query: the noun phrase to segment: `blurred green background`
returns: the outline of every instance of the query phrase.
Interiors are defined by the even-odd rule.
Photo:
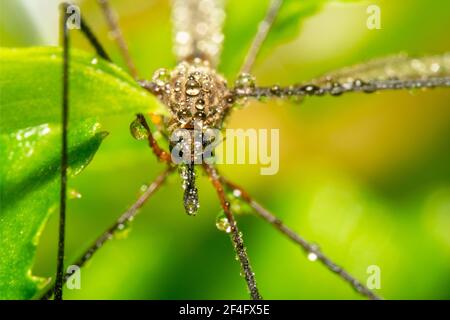
[[[222,165],[220,169],[225,175],[246,188],[252,195],[308,240],[319,244],[324,252],[365,283],[369,264],[381,267],[381,289],[376,292],[388,299],[450,299],[450,90],[439,89],[422,92],[387,92],[371,95],[354,94],[341,97],[311,98],[300,104],[286,102],[254,103],[232,115],[228,125],[232,128],[280,128],[280,172],[273,176],[261,176],[257,165]],[[82,290],[66,290],[66,299],[244,299],[248,296],[229,238],[215,228],[215,219],[221,208],[206,177],[199,178],[201,208],[196,218],[184,214],[179,177],[175,175],[147,204],[133,223],[126,239],[109,242],[82,271]],[[448,38],[450,2],[415,0],[378,0],[326,5],[322,11],[305,21],[297,38],[270,51],[259,59],[254,70],[259,85],[288,84],[310,79],[333,69],[391,53],[434,54],[450,51]],[[69,202],[67,241],[68,264],[76,258],[137,196],[142,185],[151,181],[163,167],[154,158],[145,143],[136,142],[130,135],[128,127],[134,115],[106,119],[101,125],[110,133],[91,164],[80,176],[71,181],[71,187],[83,196]],[[262,296],[268,299],[359,299],[352,289],[318,263],[309,261],[300,249],[264,222],[250,214],[238,217]],[[170,7],[168,1],[139,0],[135,1],[111,1],[118,13],[125,37],[142,76],[149,78],[158,67],[172,67],[175,62],[171,47]],[[1,46],[29,46],[55,43],[57,34],[56,1],[32,1],[0,0],[2,4],[0,31]],[[48,223],[40,242],[34,271],[34,275],[53,277],[56,261],[57,218],[55,214]],[[82,13],[118,65],[123,65],[116,46],[109,37],[105,22],[95,1],[80,1]],[[233,22],[233,14],[253,13],[240,24],[248,32],[263,15],[268,1],[248,1],[228,0],[229,19]],[[367,30],[366,25],[368,3],[381,6],[382,30]],[[232,49],[225,49],[221,67],[239,63]],[[239,44],[241,33],[235,32],[224,44],[230,48]],[[92,50],[81,36],[75,35],[74,46]]]

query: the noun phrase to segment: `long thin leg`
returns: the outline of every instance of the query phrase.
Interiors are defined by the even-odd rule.
[[[405,90],[435,88],[443,88],[450,87],[450,52],[438,55],[418,57],[410,57],[406,55],[400,55],[387,57],[348,67],[329,73],[322,77],[302,84],[285,87],[281,87],[277,85],[266,87],[249,87],[244,90],[237,88],[232,89],[237,97],[249,97],[260,98],[264,97],[275,98],[282,98],[312,96],[322,96],[326,95],[339,96],[345,93],[356,92],[372,93],[377,91],[388,90]]]
[[[79,17],[80,21],[80,30],[85,37],[95,50],[97,55],[102,58],[106,60],[111,62],[111,60],[109,56],[91,29],[88,24],[85,20],[82,15]],[[72,5],[69,3],[62,3],[61,5],[64,10],[65,10],[65,14],[68,14],[68,8]],[[64,26],[67,27],[67,25]]]
[[[69,109],[69,72],[70,60],[69,56],[70,42],[70,31],[67,25],[67,21],[69,16],[67,10],[70,4],[64,3],[60,6],[61,17],[60,28],[63,51],[62,101],[62,137],[61,160],[60,185],[60,200],[59,229],[57,263],[56,277],[54,287],[49,289],[46,295],[50,295],[54,293],[55,300],[63,300],[63,284],[67,279],[67,275],[64,271],[65,243],[66,200],[67,194],[68,143],[67,140],[68,131]],[[98,55],[108,61],[112,61],[84,19],[80,16],[81,30],[95,50]],[[166,152],[160,149],[152,135],[144,117],[140,115],[147,131],[149,143],[155,153],[163,160],[169,163],[170,157]],[[159,185],[153,188],[149,188],[152,192],[147,195],[147,191],[134,206],[121,217],[123,219],[132,219],[136,213],[137,209],[140,207]],[[99,238],[95,246],[90,246],[91,256],[108,238],[106,232],[103,237]],[[79,261],[82,266],[88,259],[88,253]],[[117,224],[109,229],[110,232],[114,231],[121,224]],[[159,182],[162,183],[166,176]],[[107,2],[105,8],[109,8]]]
[[[81,24],[80,22],[81,31],[86,37],[90,43],[94,48],[96,51],[97,55],[106,60],[111,62],[112,60],[111,59],[91,29],[83,18],[81,16],[80,20]]]
[[[121,229],[127,221],[132,221],[138,213],[138,211],[149,199],[162,185],[171,172],[175,169],[171,166],[161,173],[149,186],[146,190],[129,209],[122,214],[116,221],[95,240],[91,246],[87,248],[83,254],[73,264],[81,268],[81,267],[85,265],[87,261],[91,259],[94,254],[108,241],[112,239],[115,232]],[[41,299],[50,299],[53,292],[53,287],[51,287],[42,295]],[[63,282],[67,281],[71,274],[65,273],[63,278]]]
[[[391,79],[383,80],[374,80],[364,81],[357,79],[344,82],[330,82],[325,84],[317,85],[313,83],[283,87],[276,85],[269,87],[256,87],[250,91],[243,93],[239,90],[234,90],[236,97],[264,98],[281,98],[315,96],[341,96],[342,94],[354,92],[373,93],[378,91],[395,90],[432,89],[430,88],[446,88],[450,87],[450,77],[429,77],[431,78],[408,80]]]
[[[212,166],[205,163],[203,166],[211,181],[218,195],[221,205],[228,220],[230,227],[231,238],[238,258],[240,262],[251,298],[254,300],[258,300],[262,299],[259,293],[253,271],[249,261],[243,241],[242,234],[238,229],[237,224],[230,208],[230,204],[227,199],[222,184],[221,179],[216,169]]]
[[[70,44],[70,31],[67,25],[67,21],[69,16],[68,8],[71,4],[63,3],[60,8],[60,30],[63,49],[62,103],[62,144],[61,153],[60,192],[59,234],[58,243],[57,265],[55,285],[54,290],[55,300],[62,300],[63,296],[64,268],[65,244],[66,199],[67,193],[68,145],[67,141],[69,114],[69,70],[70,60],[69,56]],[[98,55],[106,60],[110,61],[109,57],[87,24],[81,16],[81,30],[96,51]]]
[[[216,66],[219,60],[223,39],[222,27],[223,25],[225,14],[224,8],[225,4],[225,0],[172,0],[172,17],[173,49],[178,61],[182,61],[191,60],[195,58],[200,58],[203,60],[207,60],[211,63],[212,67]]]
[[[284,0],[272,0],[266,15],[263,21],[259,24],[257,33],[254,38],[251,45],[249,50],[241,67],[240,74],[249,73],[254,63],[263,43],[267,36],[274,22],[282,4]]]
[[[339,82],[344,81],[350,78],[366,80],[375,79],[415,79],[426,78],[434,76],[450,76],[450,52],[441,54],[424,56],[411,56],[404,53],[373,59],[366,62],[346,67],[330,72],[316,80],[317,83],[325,83],[331,80]]]
[[[324,254],[323,254],[317,246],[310,243],[285,225],[283,224],[281,220],[276,217],[252,198],[246,191],[237,185],[222,177],[221,178],[222,183],[232,190],[239,190],[242,198],[245,201],[252,207],[259,216],[272,225],[279,231],[296,243],[308,254],[314,254],[314,256],[332,272],[336,274],[351,285],[357,292],[373,300],[379,300],[381,298],[348,273],[348,272],[334,262]]]
[[[138,78],[138,73],[134,63],[132,59],[126,42],[124,38],[118,22],[118,19],[116,14],[111,7],[108,0],[97,0],[104,14],[111,32],[111,33],[119,47],[119,48],[127,66],[132,76],[136,79]]]
[[[58,242],[57,265],[54,295],[55,295],[55,300],[62,300],[63,296],[64,266],[65,244],[65,232],[66,210],[67,178],[68,157],[67,146],[67,131],[69,108],[69,101],[68,97],[69,93],[69,31],[66,25],[67,18],[68,18],[66,5],[62,5],[60,9],[61,10],[60,27],[63,49],[63,61],[62,94],[62,137],[61,160],[60,185],[60,199],[59,222],[59,237]]]

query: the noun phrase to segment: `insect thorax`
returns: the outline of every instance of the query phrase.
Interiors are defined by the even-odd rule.
[[[210,66],[208,61],[196,58],[191,62],[181,62],[172,70],[160,69],[155,72],[153,77],[153,81],[157,86],[157,93],[162,102],[169,108],[171,116],[168,122],[168,129],[170,133],[179,128],[193,128],[195,122],[203,122],[203,127],[210,128],[220,128],[227,112],[233,102],[232,96],[228,90],[226,80],[213,69]]]

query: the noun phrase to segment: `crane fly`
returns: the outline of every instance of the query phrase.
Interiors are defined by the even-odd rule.
[[[312,255],[333,273],[341,278],[360,294],[370,299],[381,298],[322,252],[317,245],[312,244],[296,233],[254,199],[242,187],[220,175],[212,160],[201,152],[205,141],[198,142],[192,134],[184,139],[177,135],[177,130],[197,128],[202,134],[211,129],[223,129],[224,122],[238,101],[242,104],[253,99],[286,99],[294,97],[301,99],[311,96],[338,96],[352,92],[371,93],[384,90],[406,90],[422,88],[450,87],[450,53],[420,58],[413,58],[406,55],[399,55],[380,59],[334,72],[308,82],[284,87],[277,85],[258,87],[251,71],[256,58],[283,4],[283,0],[271,0],[264,19],[260,23],[234,84],[230,85],[216,70],[224,38],[222,28],[225,17],[224,0],[172,0],[173,44],[178,63],[173,70],[158,69],[150,80],[140,79],[118,23],[117,17],[107,0],[97,0],[130,73],[141,87],[157,97],[167,107],[170,116],[157,123],[165,138],[174,135],[180,139],[171,140],[169,150],[162,149],[156,141],[144,114],[138,114],[129,127],[134,138],[146,140],[156,157],[167,165],[167,169],[160,174],[132,206],[86,250],[74,264],[82,267],[102,245],[111,238],[113,233],[136,215],[138,210],[159,188],[170,174],[178,168],[184,191],[183,201],[186,214],[195,215],[200,204],[195,180],[197,167],[205,171],[215,189],[225,216],[217,226],[229,234],[247,286],[252,299],[262,299],[254,275],[244,244],[242,234],[239,230],[230,205],[228,190],[251,206],[256,214],[297,244],[306,252]],[[61,7],[61,23],[63,54],[63,76],[61,176],[60,219],[56,282],[44,293],[43,298],[63,299],[63,285],[70,275],[64,272],[65,208],[66,191],[68,110],[70,103],[68,99],[70,59],[69,50],[70,31],[67,25],[71,5],[67,3]],[[89,41],[101,59],[112,61],[82,16],[80,30]],[[179,141],[182,147],[175,152],[185,160],[180,163],[173,162],[173,150]]]

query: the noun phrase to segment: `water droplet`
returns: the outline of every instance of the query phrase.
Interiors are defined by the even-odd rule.
[[[212,82],[208,80],[206,80],[202,82],[202,87],[203,91],[207,92],[211,92],[214,88],[214,86]]]
[[[130,130],[131,134],[135,139],[140,140],[146,139],[148,137],[148,133],[147,130],[139,120],[137,117],[130,125]]]
[[[319,252],[320,248],[317,244],[313,243],[312,243],[310,247],[310,249],[307,255],[308,260],[312,261],[316,261],[318,259],[318,255],[317,253]]]
[[[126,238],[131,230],[131,225],[130,221],[132,220],[128,220],[124,222],[123,222],[118,225],[116,230],[114,232],[114,238],[118,239],[122,239]]]
[[[92,66],[93,65],[96,65],[98,63],[98,59],[97,58],[93,58],[91,61]]]
[[[152,79],[158,86],[164,86],[169,82],[170,78],[170,74],[168,70],[163,68],[160,68],[154,72]]]
[[[281,95],[281,90],[280,86],[276,85],[272,86],[270,89],[270,93],[271,91],[272,95],[279,96]]]
[[[75,189],[70,189],[68,193],[68,198],[71,199],[78,199],[82,198],[82,194],[80,193]]]
[[[240,189],[234,189],[233,192],[233,196],[234,196],[238,198],[242,195],[242,193]]]
[[[205,104],[205,100],[201,99],[198,99],[196,102],[195,107],[198,110],[204,110]]]
[[[228,95],[226,98],[226,102],[231,105],[234,104],[235,100],[234,96],[232,95]]]
[[[195,190],[191,188],[186,188],[184,203],[185,210],[188,215],[196,215],[197,212],[199,208],[199,204],[197,192],[196,187]]]
[[[200,111],[196,112],[194,116],[196,120],[204,120],[206,119],[206,115],[203,111]]]
[[[177,112],[177,115],[178,121],[184,124],[189,122],[192,116],[191,112],[190,111],[186,109],[182,109]]]
[[[375,84],[371,83],[364,83],[362,86],[363,92],[366,93],[372,93],[376,91],[376,87]]]
[[[149,186],[147,184],[143,184],[142,186],[141,184],[140,191],[142,194],[143,192],[144,194],[145,190],[146,192]]]
[[[228,218],[222,213],[218,215],[218,216],[216,219],[216,226],[218,230],[228,233],[230,233],[232,229],[231,230],[231,225],[229,222]]]
[[[357,88],[361,88],[365,83],[360,79],[355,79],[353,82],[353,87]]]
[[[255,88],[255,78],[251,75],[247,73],[242,73],[244,74],[240,74],[235,83],[236,90],[238,94],[249,94],[253,92]]]
[[[286,95],[290,97],[290,96],[294,95],[295,91],[294,85],[293,87],[292,85],[288,87],[285,91]]]
[[[198,71],[194,71],[191,75],[191,78],[192,76],[195,80],[199,80],[199,79],[202,74],[201,72],[197,70]],[[202,60],[197,60],[200,61]]]
[[[200,89],[201,89],[200,85],[193,77],[189,77],[185,85],[186,93],[186,94],[190,96],[196,96],[200,93]]]
[[[335,82],[334,82],[330,90],[330,94],[333,96],[339,96],[344,92],[344,88],[339,83]]]
[[[195,172],[193,164],[186,164],[180,166],[180,175],[183,181],[182,185],[184,190],[184,194],[183,199],[185,210],[188,215],[195,215],[200,206],[198,196],[198,192],[197,188],[195,184]]]
[[[308,260],[312,261],[316,261],[318,257],[317,254],[313,253],[315,252],[309,252],[307,256]]]
[[[440,64],[439,64],[435,62],[436,63],[432,63],[430,67],[431,72],[436,73],[438,73],[439,72],[441,68]]]
[[[301,90],[305,92],[306,94],[311,95],[315,94],[316,91],[319,90],[319,87],[314,85],[309,84],[311,85],[306,85],[301,88]]]

